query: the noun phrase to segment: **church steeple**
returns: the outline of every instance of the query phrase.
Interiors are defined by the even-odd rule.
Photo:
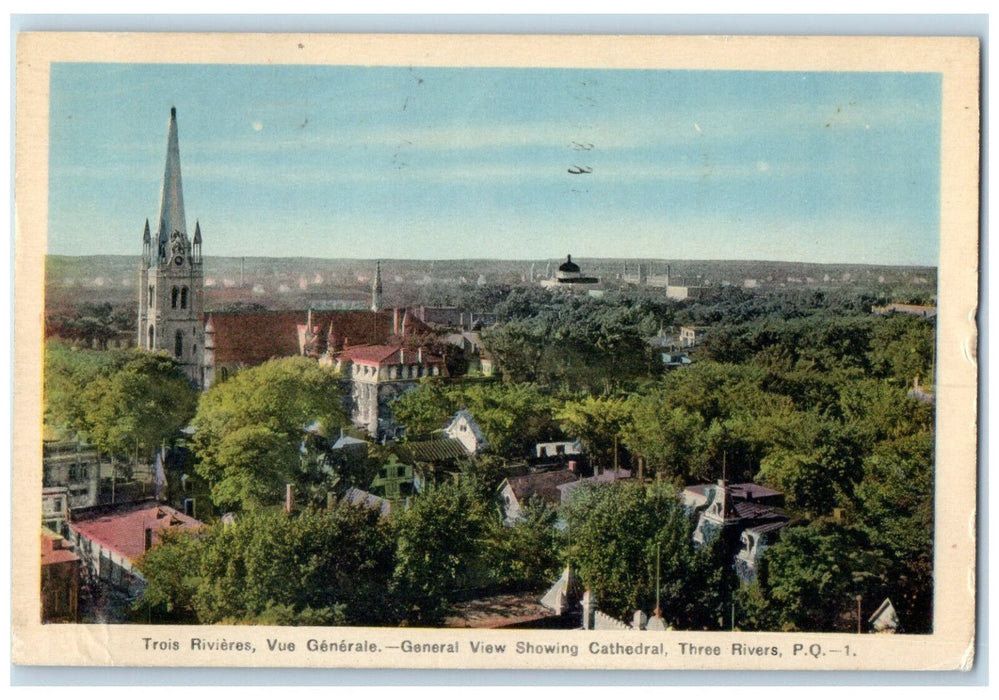
[[[147,268],[151,263],[151,237],[149,221],[147,217],[145,224],[143,238],[143,245],[142,262]]]
[[[172,233],[177,232],[186,237],[186,223],[183,198],[176,113],[176,108],[171,106],[168,134],[167,153],[161,194],[160,211],[160,228],[158,232],[159,256],[161,261],[167,258],[167,247]]]
[[[377,260],[375,276],[372,282],[372,292],[371,311],[378,312],[381,307],[382,285],[380,261]]]

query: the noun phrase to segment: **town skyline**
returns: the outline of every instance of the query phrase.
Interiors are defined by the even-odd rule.
[[[741,73],[721,71],[648,71],[290,66],[199,66],[55,64],[51,74],[49,248],[54,255],[138,254],[144,220],[156,218],[168,109],[177,106],[188,230],[199,220],[205,235],[205,257],[306,257],[327,259],[494,260],[599,259],[730,260],[936,267],[939,242],[939,75],[891,73]]]

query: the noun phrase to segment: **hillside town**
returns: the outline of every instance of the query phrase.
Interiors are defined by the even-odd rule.
[[[411,283],[392,260],[352,261],[349,284],[339,291],[317,272],[300,271],[301,291],[320,286],[323,303],[272,303],[239,273],[212,268],[211,232],[196,218],[190,237],[183,196],[176,110],[171,110],[159,213],[137,226],[138,268],[128,309],[86,294],[47,313],[41,539],[41,619],[50,623],[96,622],[668,630],[772,630],[931,633],[933,580],[935,294],[925,271],[838,279],[793,276],[729,280],[642,259],[609,263],[572,255],[524,264],[493,281],[484,266]]]

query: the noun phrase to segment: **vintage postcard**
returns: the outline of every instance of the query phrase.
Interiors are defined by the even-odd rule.
[[[967,670],[975,664],[979,50],[977,39],[882,37],[471,36],[26,33],[17,37],[13,659],[36,665],[580,669]]]

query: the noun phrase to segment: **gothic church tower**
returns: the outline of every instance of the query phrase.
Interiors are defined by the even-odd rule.
[[[200,388],[204,387],[202,358],[204,349],[202,240],[200,226],[197,221],[192,242],[187,235],[181,178],[176,109],[171,107],[169,124],[166,162],[162,188],[159,219],[156,236],[152,238],[148,219],[145,224],[139,282],[138,346],[148,351],[166,351],[175,357],[192,383]]]

